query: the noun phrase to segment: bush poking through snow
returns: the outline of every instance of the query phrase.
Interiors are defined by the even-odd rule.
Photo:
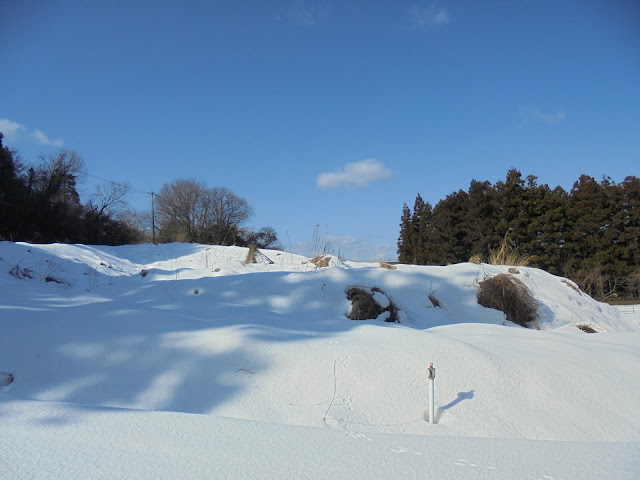
[[[380,262],[380,267],[383,268],[391,270],[394,270],[398,267],[387,262]]]
[[[478,304],[485,307],[499,310],[505,313],[507,319],[512,322],[527,328],[529,328],[529,324],[537,320],[537,303],[531,292],[525,284],[520,280],[508,274],[499,274],[493,277],[480,281],[477,296]]]
[[[359,320],[376,319],[387,312],[385,322],[399,322],[398,315],[398,309],[388,296],[383,291],[377,287],[370,288],[362,287],[351,287],[346,292],[348,300],[351,301],[351,308],[347,313],[347,317],[352,320]]]
[[[577,325],[577,329],[578,328],[584,332],[587,333],[598,333],[597,330],[596,330],[590,326],[586,325]]]
[[[521,271],[516,268],[512,267],[511,266],[508,270],[509,273],[514,274],[519,274],[520,272]]]

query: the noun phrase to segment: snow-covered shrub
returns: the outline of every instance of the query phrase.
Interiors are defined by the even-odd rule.
[[[398,310],[396,306],[380,288],[374,287],[370,289],[365,287],[351,287],[346,292],[348,300],[351,300],[351,308],[347,313],[347,317],[353,320],[377,319],[384,315],[384,322],[398,322]]]
[[[480,282],[477,295],[478,304],[483,306],[503,311],[509,321],[528,328],[530,323],[537,319],[537,303],[528,287],[520,279],[508,274],[500,274],[486,279]]]

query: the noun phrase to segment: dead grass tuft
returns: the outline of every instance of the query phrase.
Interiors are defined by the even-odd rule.
[[[529,328],[530,323],[537,321],[537,303],[531,292],[525,284],[520,280],[508,274],[500,274],[486,279],[480,282],[477,297],[479,304],[485,307],[499,310],[503,312],[508,320],[524,327]]]
[[[26,268],[21,268],[18,263],[8,272],[14,277],[20,279],[33,279],[34,277],[34,273],[32,269]]]
[[[322,268],[328,267],[331,259],[331,255],[319,255],[310,260],[310,262],[316,265],[317,267]]]
[[[391,270],[394,270],[398,267],[387,262],[380,262],[380,267],[383,268]]]
[[[474,255],[469,259],[470,264],[471,263],[479,265],[483,262],[483,258],[482,255],[478,254]]]
[[[495,265],[527,266],[535,259],[535,256],[531,256],[520,254],[519,251],[511,246],[509,237],[506,234],[500,246],[496,249],[489,249],[488,263]]]
[[[511,266],[508,270],[509,273],[514,274],[518,274],[521,272],[516,268],[512,267]]]

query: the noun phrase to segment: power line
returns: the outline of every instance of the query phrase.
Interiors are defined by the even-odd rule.
[[[115,185],[124,182],[118,182],[110,180],[90,174],[85,174],[89,177],[105,182]],[[130,186],[130,189],[133,191],[144,194],[150,194],[150,192],[141,190],[134,187]]]

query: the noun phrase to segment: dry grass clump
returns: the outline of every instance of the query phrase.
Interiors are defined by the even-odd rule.
[[[477,297],[479,304],[485,307],[499,310],[505,313],[507,319],[512,322],[527,328],[529,328],[529,324],[537,320],[537,303],[531,292],[525,284],[520,280],[508,274],[499,274],[493,277],[480,281]]]
[[[482,263],[483,259],[482,255],[478,254],[474,255],[469,259],[469,263],[477,264],[478,265]]]
[[[387,262],[380,262],[380,267],[383,268],[391,270],[394,270],[398,267]]]
[[[21,268],[18,263],[8,272],[14,277],[20,279],[33,279],[34,277],[34,273],[32,269],[26,268]]]
[[[527,266],[535,259],[535,256],[530,256],[521,254],[509,244],[509,239],[506,235],[500,245],[497,249],[489,249],[488,263],[495,265]]]
[[[598,333],[597,330],[596,330],[591,327],[587,325],[577,325],[577,329],[578,328],[584,332],[587,333]]]
[[[321,268],[328,267],[331,259],[331,255],[319,255],[310,260],[310,262],[314,264],[318,267]]]
[[[378,287],[374,287],[370,289],[363,287],[351,287],[346,291],[347,299],[351,301],[351,309],[347,317],[352,320],[358,320],[375,319],[385,312],[389,312],[389,317],[384,321],[389,322],[399,322],[398,315],[398,309],[388,296]],[[388,305],[384,307],[377,303],[374,297],[374,292],[380,293],[386,296],[388,300]]]
[[[509,273],[514,274],[518,274],[521,272],[516,268],[512,267],[511,266],[508,270]]]

